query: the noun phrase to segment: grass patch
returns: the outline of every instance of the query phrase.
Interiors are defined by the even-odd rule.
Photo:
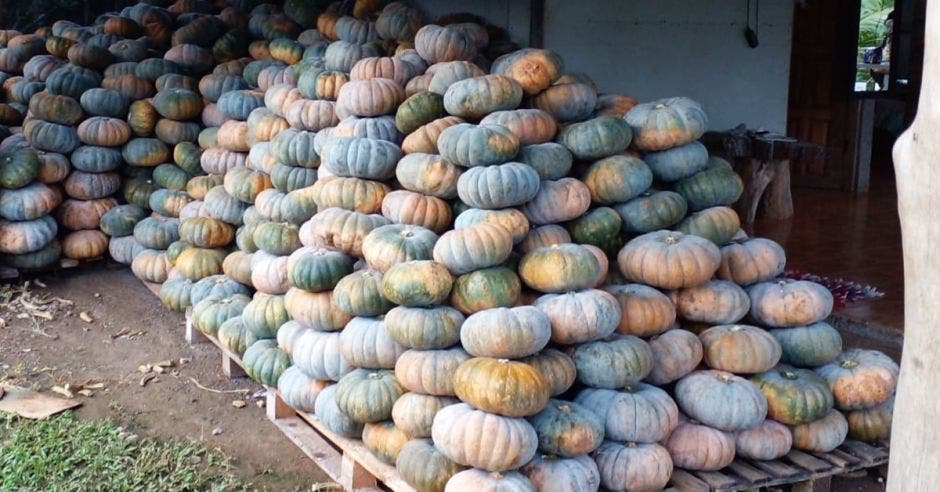
[[[247,487],[231,471],[229,459],[221,453],[196,443],[177,440],[161,441],[147,438],[129,439],[123,435],[117,424],[109,420],[78,420],[68,411],[56,417],[37,421],[17,418],[7,415],[0,417],[0,491],[190,491],[243,489]]]

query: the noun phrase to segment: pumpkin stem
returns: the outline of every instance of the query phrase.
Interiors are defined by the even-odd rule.
[[[626,447],[631,448],[635,448],[637,447],[637,443],[633,442],[628,442],[624,444],[626,444]]]
[[[504,477],[503,476],[500,472],[491,472],[490,475],[493,479],[500,480]]]
[[[497,359],[497,362],[503,364],[510,362],[508,361],[510,360],[505,358],[504,358]]]
[[[717,377],[721,382],[726,383],[730,383],[732,380],[732,374],[724,372],[721,372]]]
[[[679,241],[679,237],[675,235],[668,235],[664,238],[663,242],[667,244],[672,245],[677,244]]]
[[[368,378],[373,380],[377,380],[382,378],[382,376],[380,373],[376,372],[371,372],[370,374],[369,372]]]
[[[654,109],[662,109],[666,107],[666,105],[662,103],[661,103],[654,105]]]
[[[845,369],[853,369],[857,367],[859,365],[857,361],[852,359],[848,359],[846,360],[845,360],[840,363],[840,367],[844,368]]]
[[[736,332],[741,331],[745,328],[741,325],[733,325],[730,329],[729,331]]]
[[[558,410],[563,413],[567,414],[571,413],[571,408],[570,406],[566,404],[562,404],[557,407]]]
[[[793,380],[797,379],[797,374],[792,371],[786,370],[788,371],[782,371],[781,374],[784,378],[788,379]]]

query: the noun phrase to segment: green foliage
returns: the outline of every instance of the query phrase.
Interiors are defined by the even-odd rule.
[[[53,418],[35,421],[6,416],[0,419],[0,490],[111,491],[158,491],[233,490],[247,487],[230,473],[228,459],[217,451],[212,451],[194,442],[174,441],[169,442],[157,441],[148,438],[128,439],[111,420],[78,420],[69,412]]]
[[[895,0],[862,0],[859,24],[859,30],[858,47],[870,47],[879,46],[882,42],[886,33],[886,27],[884,22],[890,12],[894,10]]]

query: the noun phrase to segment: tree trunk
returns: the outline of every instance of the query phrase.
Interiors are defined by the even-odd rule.
[[[917,115],[911,127],[899,138],[894,148],[894,156],[903,247],[905,280],[905,328],[901,375],[895,403],[888,482],[888,491],[913,491],[936,490],[940,483],[940,441],[935,434],[940,418],[940,397],[936,394],[940,384],[940,337],[937,333],[937,325],[940,320],[940,219],[937,212],[940,208],[940,85],[940,0],[927,2],[926,31],[923,78]]]

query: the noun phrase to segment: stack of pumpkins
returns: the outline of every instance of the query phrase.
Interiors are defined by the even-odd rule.
[[[44,164],[37,152],[28,146],[9,145],[0,149],[0,265],[18,269],[42,268],[57,263],[61,253],[61,244],[56,236],[58,229],[56,220],[50,215],[62,200],[62,193],[54,182],[47,184],[44,178]],[[65,178],[59,175],[58,180]]]

